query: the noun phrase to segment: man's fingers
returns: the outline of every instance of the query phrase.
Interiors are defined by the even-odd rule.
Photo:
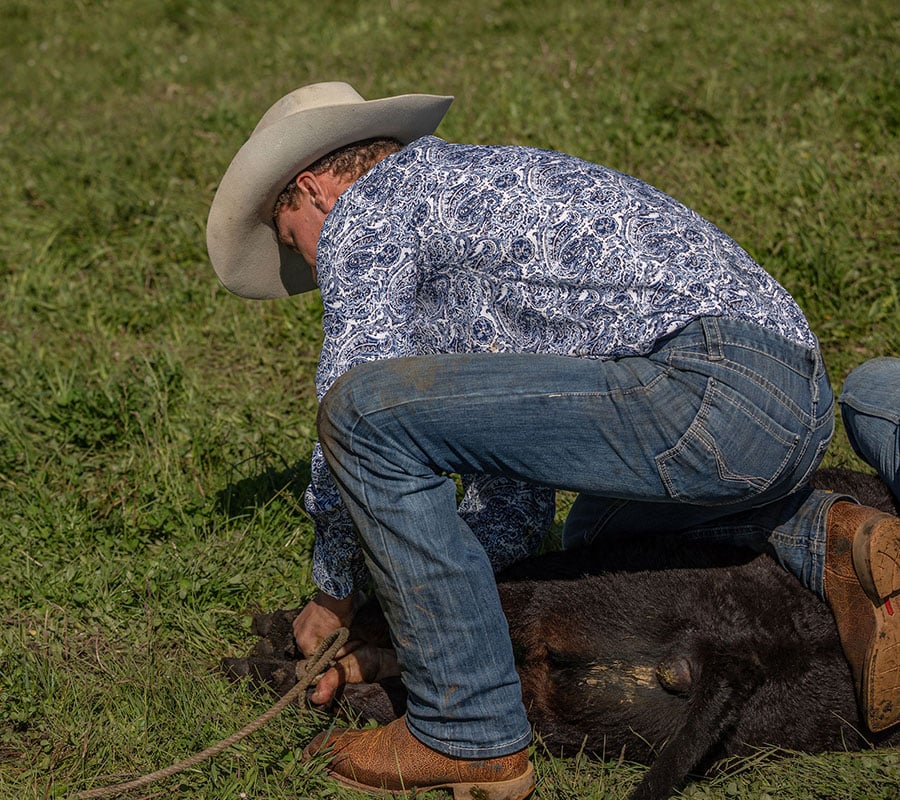
[[[360,664],[355,655],[351,654],[338,662],[335,666],[326,671],[319,679],[311,696],[311,701],[319,706],[330,702],[339,688],[347,683],[360,683],[366,681]]]
[[[339,688],[346,683],[354,683],[371,682],[399,674],[399,667],[393,650],[366,645],[357,641],[354,649],[339,660],[337,664],[325,672],[318,681],[311,697],[312,702],[319,705],[330,702]]]
[[[350,639],[345,644],[335,655],[335,659],[339,661],[367,645],[362,639]]]
[[[331,702],[337,689],[341,686],[343,682],[337,669],[332,667],[320,677],[310,698],[311,702],[317,705],[324,705]]]

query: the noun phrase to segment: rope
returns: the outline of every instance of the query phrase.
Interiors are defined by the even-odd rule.
[[[87,800],[121,794],[163,779],[184,771],[217,755],[262,727],[289,705],[314,682],[315,678],[329,666],[339,651],[346,643],[350,632],[345,628],[340,628],[326,637],[306,663],[302,673],[298,675],[298,681],[281,699],[259,717],[225,739],[195,755],[168,767],[127,782],[86,791],[75,795],[75,800]]]

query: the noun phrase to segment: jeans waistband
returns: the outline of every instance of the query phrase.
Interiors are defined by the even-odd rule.
[[[654,349],[661,350],[673,347],[680,349],[698,349],[706,353],[711,360],[721,360],[725,358],[724,346],[748,347],[767,354],[802,374],[818,375],[824,373],[825,369],[818,343],[813,347],[800,344],[756,323],[713,316],[699,317],[676,332],[660,340]]]
[[[739,346],[751,346],[755,349],[764,352],[800,373],[810,375],[813,400],[817,402],[819,398],[819,379],[827,375],[820,348],[816,339],[816,347],[809,347],[793,341],[760,325],[749,322],[716,317],[702,317],[696,321],[702,329],[710,359],[724,358],[723,346],[727,344]]]
[[[748,351],[763,355],[796,375],[808,389],[813,408],[819,407],[813,417],[824,418],[833,413],[830,383],[818,343],[811,347],[793,341],[756,323],[719,317],[708,316],[696,319],[676,333],[658,343],[657,352],[668,351],[670,357],[678,358],[678,353],[699,355],[712,366],[718,362],[741,361],[740,351]]]

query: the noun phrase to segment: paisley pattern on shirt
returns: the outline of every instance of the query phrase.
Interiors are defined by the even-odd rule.
[[[319,399],[342,373],[360,362],[411,355],[462,352],[539,352],[599,359],[647,354],[660,339],[700,316],[712,315],[754,322],[805,346],[816,346],[806,320],[791,296],[740,247],[715,226],[665,194],[633,177],[564,154],[527,148],[451,144],[426,136],[379,163],[341,195],[325,222],[317,251],[318,280],[324,305],[324,341],[316,379]],[[552,491],[483,477],[469,481],[461,510],[498,569],[536,550],[552,519]],[[313,576],[320,589],[344,597],[365,576],[352,528],[317,445],[305,503],[316,524]]]

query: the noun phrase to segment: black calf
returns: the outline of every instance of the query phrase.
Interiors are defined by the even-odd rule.
[[[551,752],[567,754],[585,749],[600,756],[624,758],[651,765],[631,800],[662,800],[684,783],[691,772],[704,772],[723,757],[748,754],[760,746],[814,752],[900,745],[900,730],[871,735],[858,714],[851,677],[829,609],[768,557],[735,549],[683,544],[669,538],[626,542],[600,552],[554,553],[521,563],[497,579],[514,646],[525,704],[533,725]],[[222,664],[231,675],[250,675],[283,693],[293,684],[293,659],[298,658],[289,627],[295,611],[258,616],[253,624],[261,638],[250,659],[228,659]],[[405,698],[398,681],[346,687],[342,702],[350,710],[383,723],[403,713]],[[833,471],[816,478],[881,508],[893,501],[877,480]],[[359,621],[375,631],[379,626],[363,616]]]
[[[694,771],[706,772],[717,760],[768,746],[811,753],[900,743],[900,732],[878,736],[867,733],[857,711],[852,680],[829,609],[767,556],[697,547],[676,551],[663,542],[651,547],[618,551],[593,564],[588,554],[551,556],[541,566],[561,575],[547,582],[520,574],[499,587],[520,662],[519,671],[529,717],[551,752],[576,753],[581,747],[605,757],[619,756],[652,765],[631,800],[666,798]],[[647,553],[666,556],[664,567],[645,559]]]

